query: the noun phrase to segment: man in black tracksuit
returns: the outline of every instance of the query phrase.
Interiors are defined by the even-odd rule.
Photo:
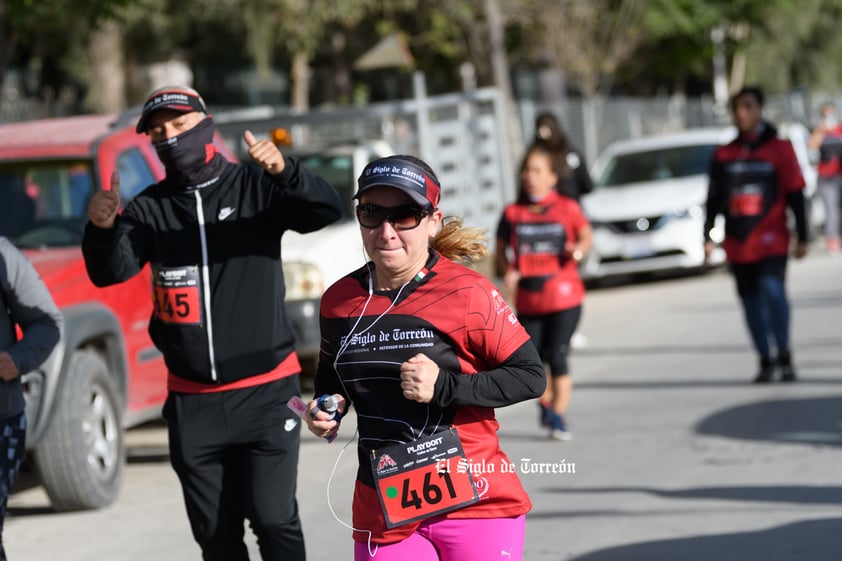
[[[148,328],[153,341],[163,354],[168,370],[168,397],[163,413],[169,428],[170,460],[181,482],[192,530],[206,560],[240,561],[249,559],[243,540],[244,519],[250,520],[264,561],[297,561],[306,558],[295,496],[300,429],[297,418],[286,406],[287,399],[300,393],[294,338],[284,306],[285,289],[281,263],[281,236],[286,229],[309,233],[337,220],[342,212],[339,197],[329,184],[300,165],[294,158],[285,158],[270,140],[256,141],[248,130],[244,135],[251,157],[258,165],[229,163],[213,146],[214,126],[198,93],[187,87],[164,87],[149,95],[136,130],[148,134],[168,175],[136,196],[120,214],[119,178],[114,174],[110,191],[99,191],[91,198],[82,249],[90,278],[99,287],[126,281],[150,263],[155,307]]]

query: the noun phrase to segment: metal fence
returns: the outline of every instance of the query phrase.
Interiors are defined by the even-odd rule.
[[[572,144],[578,148],[589,163],[612,141],[702,126],[723,125],[729,122],[728,115],[717,110],[711,97],[662,96],[645,98],[635,97],[586,98],[570,97],[554,103],[542,103],[529,100],[519,100],[515,109],[524,139],[532,138],[535,115],[541,111],[552,111],[559,117]],[[399,152],[429,154],[434,139],[428,138],[430,130],[418,121],[418,99],[412,99],[352,108],[335,109],[298,114],[284,112],[268,107],[242,109],[230,108],[211,108],[221,119],[224,115],[240,121],[251,121],[260,126],[268,122],[292,128],[298,141],[312,146],[361,139],[381,139],[387,141]],[[804,92],[796,91],[784,95],[768,96],[764,116],[775,123],[798,122],[809,126],[821,102],[834,99],[829,96],[807,96]],[[57,105],[19,99],[14,101],[0,101],[0,123],[62,115],[65,111],[57,111]],[[431,108],[430,122],[446,122],[451,120],[440,111],[460,112],[471,106],[448,103],[445,109]],[[523,146],[509,146],[508,160],[519,162]],[[477,94],[451,94],[454,99]]]
[[[585,98],[572,97],[550,104],[520,99],[515,110],[523,139],[529,139],[533,137],[535,116],[542,111],[551,111],[559,117],[572,144],[591,162],[612,141],[707,126],[723,126],[731,123],[729,115],[716,107],[712,97],[663,96],[644,98],[635,97]],[[429,154],[430,150],[424,150],[424,142],[432,142],[417,121],[417,100],[404,101],[373,104],[363,108],[313,112],[301,115],[285,114],[282,119],[305,143],[320,144],[343,140],[380,138],[388,142],[400,152]],[[766,118],[775,123],[795,122],[810,126],[819,104],[828,97],[817,98],[815,103],[799,92],[772,96],[767,99],[764,114]],[[509,146],[508,158],[516,164],[522,155],[523,146]],[[440,111],[430,116],[433,121],[449,121]],[[450,103],[447,111],[459,111],[459,105]],[[472,94],[453,94],[436,98],[468,96]]]
[[[687,98],[683,96],[644,98],[618,97],[606,98],[571,98],[552,104],[542,104],[526,100],[520,101],[518,107],[525,139],[533,136],[535,115],[541,111],[551,111],[559,117],[571,143],[581,151],[590,163],[612,141],[634,138],[661,133],[676,132],[690,128],[708,126],[722,126],[730,124],[730,116],[723,110],[716,107],[712,97]],[[770,96],[765,102],[764,117],[775,123],[798,122],[809,126],[816,109],[800,91],[783,95]]]

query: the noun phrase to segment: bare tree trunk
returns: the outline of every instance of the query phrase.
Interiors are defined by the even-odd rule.
[[[744,85],[747,67],[747,56],[745,50],[741,49],[734,54],[732,62],[729,90],[730,95],[737,93]],[[728,25],[727,32],[728,37],[740,43],[745,43],[750,33],[750,26],[744,22]]]
[[[345,56],[345,52],[347,45],[347,38],[344,30],[333,33],[331,38],[332,56],[332,65],[334,77],[332,88],[331,101],[339,103],[341,105],[346,105],[351,102],[352,94],[352,85],[350,69]]]
[[[722,26],[716,26],[711,30],[710,35],[713,46],[713,73],[714,112],[718,120],[723,121],[727,121],[727,107],[729,94],[726,57],[724,44],[725,36],[725,32]]]
[[[5,76],[5,72],[15,51],[17,39],[17,35],[11,26],[4,24],[7,17],[5,13],[5,2],[0,2],[0,87],[2,87]]]
[[[499,9],[498,0],[483,0],[483,9],[488,28],[492,66],[492,72],[494,83],[502,92],[508,132],[508,144],[513,155],[520,155],[524,150],[524,144],[520,121],[518,117],[513,95],[509,73],[509,65],[504,43],[504,21]]]
[[[591,162],[597,157],[599,150],[599,124],[597,107],[602,103],[603,97],[595,94],[583,97],[582,110],[583,125],[585,142],[584,147],[586,161]]]
[[[255,66],[257,82],[259,84],[271,77],[273,61],[274,33],[277,31],[272,18],[267,16],[265,6],[260,3],[246,2],[243,7],[242,16],[247,28],[246,47],[251,56]]]
[[[747,66],[747,61],[745,52],[741,51],[734,54],[732,61],[730,84],[729,93],[732,95],[736,93],[744,86]]]
[[[121,31],[116,21],[105,21],[102,26],[91,34],[88,49],[88,53],[91,64],[91,82],[88,86],[88,96],[86,102],[89,108],[97,112],[109,113],[123,111],[126,102],[125,95],[126,78]]]
[[[299,112],[306,112],[309,108],[309,83],[310,73],[309,58],[306,52],[298,51],[293,57],[291,73],[292,87],[292,95],[291,104],[294,111]]]

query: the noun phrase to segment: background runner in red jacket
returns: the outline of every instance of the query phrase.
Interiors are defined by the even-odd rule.
[[[505,209],[498,225],[496,254],[499,270],[504,272],[504,282],[507,289],[516,293],[516,308],[519,319],[531,337],[550,373],[546,390],[540,401],[541,424],[549,428],[551,437],[558,440],[570,440],[571,434],[565,416],[572,389],[572,381],[567,358],[571,339],[581,316],[581,306],[586,293],[577,267],[592,246],[592,229],[575,199],[557,193],[554,187],[559,180],[558,159],[545,147],[537,145],[528,149],[521,166],[521,191],[518,201]]]
[[[762,119],[763,93],[759,88],[744,88],[731,99],[731,110],[739,135],[735,140],[715,152],[712,160],[705,229],[705,253],[708,257],[713,249],[710,233],[717,215],[725,215],[725,238],[722,244],[730,264],[754,346],[759,356],[760,367],[754,381],[759,383],[772,382],[777,362],[783,382],[796,380],[789,344],[790,309],[785,289],[785,270],[791,243],[787,219],[787,206],[791,207],[796,222],[798,242],[795,248],[795,258],[801,258],[807,254],[807,226],[803,190],[805,184],[791,142],[779,138],[774,127]],[[776,359],[772,357],[770,338],[774,339],[777,349]]]

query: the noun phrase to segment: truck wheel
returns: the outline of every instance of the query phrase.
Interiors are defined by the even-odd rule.
[[[122,409],[105,361],[97,352],[78,350],[71,355],[60,394],[56,398],[56,407],[46,432],[35,449],[35,462],[53,508],[58,511],[94,509],[109,505],[115,500],[120,488],[126,455],[122,425]]]

